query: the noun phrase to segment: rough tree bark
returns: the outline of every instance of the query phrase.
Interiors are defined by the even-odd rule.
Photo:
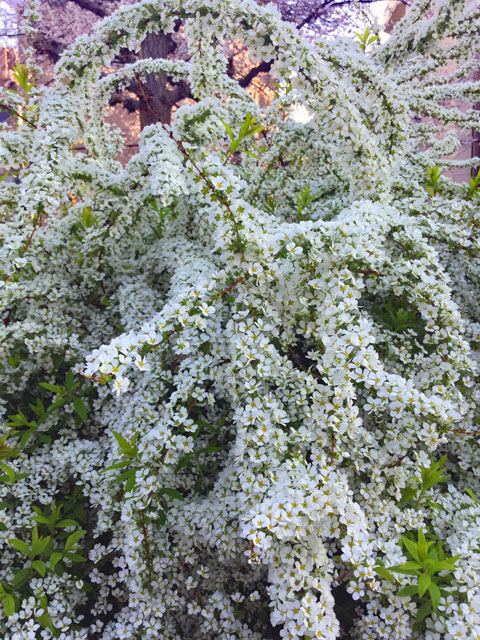
[[[140,120],[141,128],[159,121],[163,123],[169,124],[171,120],[172,108],[176,101],[176,92],[174,87],[168,87],[168,79],[165,73],[158,74],[149,74],[146,79],[139,84],[139,90],[136,92],[139,99],[140,107]],[[166,35],[162,32],[155,34],[149,33],[141,45],[140,54],[141,59],[150,58],[156,59],[161,58],[166,58],[174,50],[175,46],[170,34]]]

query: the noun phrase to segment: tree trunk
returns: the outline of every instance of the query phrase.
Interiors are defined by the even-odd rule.
[[[151,124],[158,122],[169,124],[171,120],[173,101],[172,103],[173,94],[172,90],[167,87],[167,74],[162,73],[158,74],[150,74],[141,83],[141,89],[138,96],[140,101],[140,123],[142,129]],[[166,58],[174,46],[171,36],[160,32],[157,34],[148,34],[141,46],[140,53],[140,58]]]

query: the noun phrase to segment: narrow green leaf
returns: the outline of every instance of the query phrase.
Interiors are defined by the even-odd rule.
[[[20,449],[24,449],[32,433],[32,429],[27,429],[22,435],[19,443]]]
[[[58,552],[53,552],[50,557],[49,562],[50,567],[53,569],[58,562],[62,559],[63,555],[62,553],[57,551]]]
[[[428,588],[432,604],[434,609],[437,611],[440,600],[441,595],[440,590],[436,583],[432,582],[431,583]]]
[[[225,121],[220,118],[220,120],[225,127],[228,135],[231,140],[233,140],[235,137],[231,128],[228,123],[225,122]]]
[[[10,539],[9,542],[12,546],[25,555],[32,560],[33,556],[31,550],[25,542],[19,539]]]
[[[386,568],[393,572],[408,575],[417,576],[421,574],[419,570],[423,567],[414,561],[410,561],[400,565],[392,566]]]
[[[135,478],[136,471],[138,470],[137,466],[136,468],[130,469],[118,475],[110,484],[113,485],[113,484],[125,481],[131,481],[132,477]]]
[[[417,592],[417,586],[415,585],[409,585],[399,590],[398,595],[402,597],[415,595]]]
[[[82,562],[86,562],[86,558],[76,553],[72,552],[65,552],[65,557],[73,562],[81,563]]]
[[[64,548],[66,552],[72,549],[84,534],[87,531],[83,530],[77,530],[68,536],[67,540],[66,540]]]
[[[477,498],[471,489],[467,488],[465,488],[465,492],[471,497],[476,507],[477,506],[479,505],[478,500]]]
[[[60,528],[74,526],[78,526],[79,524],[76,520],[70,519],[63,519],[56,524],[56,527]]]
[[[61,396],[54,402],[48,407],[47,414],[51,413],[57,409],[63,407],[68,401],[68,399],[62,396]]]
[[[164,494],[174,499],[175,499],[183,501],[184,499],[183,495],[178,491],[174,489],[170,488],[163,488],[159,490],[159,494]]]
[[[422,529],[419,529],[418,534],[418,540],[417,549],[418,557],[419,561],[423,563],[427,558],[428,547],[426,539]]]
[[[67,390],[71,391],[75,387],[75,383],[73,371],[70,369],[67,373],[65,379],[65,386]]]
[[[123,454],[132,456],[136,454],[136,449],[119,433],[115,431],[111,431],[117,441],[120,449]]]
[[[120,462],[112,465],[106,468],[101,470],[100,473],[104,473],[110,470],[118,469],[123,468],[130,465],[131,464],[131,460],[124,460]]]
[[[60,386],[52,384],[45,382],[40,382],[39,385],[40,386],[45,389],[52,392],[59,394],[63,394],[64,392],[64,388]]]
[[[28,421],[27,419],[21,410],[19,410],[16,415],[9,415],[8,417],[10,421],[10,424],[14,426],[24,426],[28,425]]]
[[[19,449],[16,447],[10,447],[6,445],[3,444],[4,439],[3,437],[1,442],[0,440],[0,460],[3,460],[11,458],[17,457],[21,454],[20,453]]]
[[[418,551],[417,546],[417,544],[404,535],[404,536],[401,537],[401,541],[415,561],[420,562],[421,562]]]
[[[431,583],[431,578],[429,574],[423,573],[419,576],[418,585],[418,594],[420,598],[423,597],[424,594]]]
[[[60,635],[60,631],[55,628],[53,624],[50,616],[47,610],[47,604],[41,606],[44,610],[44,612],[39,618],[38,616],[38,621],[43,628],[49,629],[55,638],[58,638]]]
[[[454,558],[450,558],[443,560],[427,560],[427,566],[435,572],[446,571],[453,571],[455,563],[459,556],[455,556]]]
[[[25,568],[18,571],[15,575],[12,581],[11,585],[14,590],[17,590],[26,583],[30,575],[30,568]]]
[[[432,611],[432,603],[428,600],[422,604],[419,608],[417,612],[415,620],[416,624],[420,624]]]
[[[74,407],[76,412],[81,419],[82,421],[86,421],[87,413],[87,408],[85,404],[81,398],[75,395],[74,400]]]
[[[40,560],[36,560],[32,562],[32,567],[42,576],[40,577],[45,577],[46,571],[46,563]]]
[[[37,398],[37,401],[35,405],[33,404],[29,404],[30,407],[37,417],[41,418],[45,413],[45,408],[40,398]]]
[[[136,482],[136,470],[138,469],[132,469],[127,479],[125,486],[125,493],[129,493],[130,492],[134,489]]]
[[[7,617],[12,616],[15,612],[15,600],[13,596],[9,594],[7,594],[4,598],[3,602],[4,610],[4,611]]]
[[[14,469],[8,465],[5,464],[0,462],[0,468],[3,470],[7,477],[10,483],[13,485],[15,481],[16,477],[16,473]]]
[[[46,537],[41,537],[37,543],[34,551],[35,555],[41,555],[47,548],[50,543],[51,538],[48,536]]]
[[[375,568],[375,572],[380,576],[392,583],[395,582],[395,579],[391,572],[386,568],[381,566],[376,566]]]

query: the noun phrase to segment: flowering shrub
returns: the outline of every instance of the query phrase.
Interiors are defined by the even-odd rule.
[[[2,415],[0,498],[0,624],[3,638],[122,639],[405,638],[480,638],[480,587],[477,350],[480,344],[479,299],[478,180],[458,185],[445,176],[461,132],[480,125],[477,112],[456,105],[480,99],[480,83],[469,80],[479,49],[480,11],[466,2],[417,2],[386,45],[367,38],[308,44],[268,6],[237,0],[157,0],[124,7],[75,44],[60,60],[54,88],[31,88],[26,68],[18,68],[20,93],[4,92],[1,98],[18,117],[18,128],[1,133],[0,162],[18,180],[1,183]],[[198,102],[178,109],[172,126],[155,124],[143,130],[139,151],[124,168],[115,159],[123,141],[104,118],[110,92],[153,71],[188,80]],[[227,74],[221,46],[225,38],[241,38],[254,59],[274,59],[272,73],[280,79],[277,100],[262,110]],[[173,31],[176,19],[184,19],[190,61],[143,60],[111,73],[104,72],[120,47],[136,48],[149,30]],[[312,113],[308,123],[296,123],[289,114],[297,101]],[[451,58],[457,62],[454,71],[437,73]]]

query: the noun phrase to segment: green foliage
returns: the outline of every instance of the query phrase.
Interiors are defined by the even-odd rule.
[[[310,194],[309,188],[307,185],[299,194],[295,193],[294,195],[296,199],[298,204],[297,211],[297,219],[302,221],[302,214],[305,209],[313,202],[317,199],[319,194]]]
[[[447,482],[448,477],[445,473],[444,467],[448,456],[444,455],[436,462],[432,460],[430,467],[420,467],[421,477],[414,477],[414,486],[410,486],[405,489],[402,496],[402,501],[409,502],[414,508],[418,508],[422,506],[435,506],[435,500],[426,493],[436,485]]]
[[[28,98],[30,93],[34,86],[34,83],[30,82],[31,75],[28,65],[18,63],[13,67],[12,72],[13,77],[15,81],[20,87],[24,92],[26,101]]]
[[[14,577],[10,584],[4,582],[0,582],[0,597],[3,601],[4,611],[9,616],[14,614],[23,598],[32,596],[32,592],[29,584],[32,577],[38,575],[44,578],[50,573],[62,575],[70,565],[85,562],[85,558],[78,553],[79,547],[79,541],[85,533],[85,529],[80,529],[78,519],[70,516],[75,514],[70,512],[65,518],[63,510],[78,511],[80,505],[78,501],[75,507],[66,500],[63,504],[57,505],[55,501],[45,507],[31,506],[35,514],[31,517],[35,524],[32,528],[25,527],[23,536],[10,538],[8,543],[18,552],[18,556],[14,563]],[[47,601],[45,596],[41,596],[38,605],[45,609],[39,620],[43,627],[51,630],[55,637],[59,637],[52,624],[47,609]],[[79,519],[83,519],[81,509]],[[78,495],[78,488],[73,493]]]
[[[411,584],[402,588],[397,594],[402,597],[407,596],[411,598],[419,604],[415,621],[417,626],[422,627],[427,616],[438,609],[441,596],[447,596],[451,591],[450,585],[458,556],[447,556],[443,549],[443,542],[438,540],[435,536],[429,536],[434,539],[427,540],[422,529],[419,529],[416,540],[411,533],[401,536],[400,544],[404,547],[408,560],[402,564],[389,567],[377,566],[376,571],[378,575],[395,584],[393,572],[412,577]]]
[[[31,437],[35,435],[39,443],[51,443],[51,437],[40,428],[53,413],[67,404],[72,402],[75,411],[77,427],[87,419],[87,406],[78,391],[81,383],[75,382],[73,372],[69,369],[65,377],[65,385],[59,385],[40,381],[39,386],[46,391],[56,394],[55,400],[46,408],[42,399],[38,396],[35,403],[29,403],[29,408],[34,415],[35,419],[28,419],[22,409],[18,409],[16,414],[8,415],[10,431],[0,439],[0,458],[18,456],[18,450],[24,450],[29,443]],[[18,447],[10,447],[4,444],[7,438],[17,437]]]
[[[363,33],[355,32],[355,36],[356,35],[359,41],[360,47],[364,52],[367,50],[368,46],[379,40],[379,35],[370,35],[370,30],[368,26]]]
[[[440,183],[440,179],[442,175],[442,172],[438,166],[427,169],[427,177],[424,184],[427,191],[430,195],[435,195],[439,193],[441,189]]]
[[[470,177],[469,185],[465,187],[465,197],[467,200],[471,199],[475,196],[478,197],[480,192],[479,193],[480,181],[480,170],[475,177]]]
[[[265,129],[264,126],[256,124],[256,118],[251,113],[247,113],[244,121],[241,126],[237,135],[234,134],[232,129],[228,123],[220,119],[226,129],[228,136],[231,140],[224,164],[226,164],[233,153],[235,153],[239,148],[248,138]]]
[[[117,442],[122,456],[122,460],[102,470],[102,473],[115,469],[127,469],[119,473],[114,480],[112,480],[111,485],[125,482],[123,494],[124,496],[135,488],[136,482],[136,474],[142,467],[139,465],[140,457],[137,444],[138,434],[136,434],[130,442],[119,433],[113,430],[112,432]]]

